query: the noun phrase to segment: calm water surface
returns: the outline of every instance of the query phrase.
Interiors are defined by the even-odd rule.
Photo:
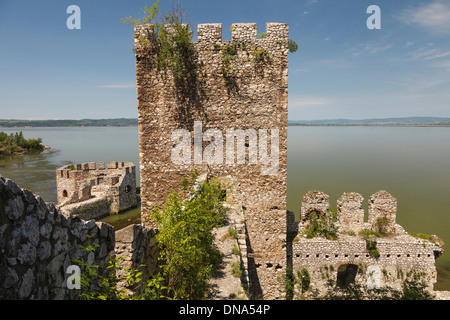
[[[450,243],[450,128],[411,127],[288,127],[288,209],[298,214],[303,194],[313,190],[320,190],[330,195],[331,206],[335,209],[337,199],[345,192],[358,192],[365,198],[364,205],[367,211],[367,201],[372,194],[380,190],[386,190],[398,199],[397,221],[409,232],[436,234],[446,243]],[[55,170],[60,166],[73,163],[108,161],[129,161],[136,164],[138,183],[139,183],[138,127],[87,128],[0,128],[0,130],[8,133],[22,131],[26,139],[42,137],[43,143],[53,148],[38,155],[26,155],[12,158],[0,159],[0,174],[17,182],[21,187],[29,189],[40,195],[47,201],[56,201]],[[437,260],[438,274],[438,282],[434,288],[440,290],[450,290],[450,253],[445,253]],[[131,214],[126,220],[135,218]]]

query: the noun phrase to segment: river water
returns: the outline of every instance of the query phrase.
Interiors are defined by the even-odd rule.
[[[319,190],[329,194],[332,208],[336,208],[336,201],[345,192],[358,192],[365,198],[364,205],[367,212],[367,201],[372,194],[380,190],[386,190],[398,199],[397,221],[409,232],[436,234],[446,243],[450,243],[450,128],[426,127],[302,127],[288,127],[288,188],[287,201],[288,209],[298,214],[302,197],[308,191]],[[55,169],[66,164],[88,162],[113,161],[135,162],[139,185],[139,164],[138,127],[78,127],[76,128],[0,128],[7,133],[22,131],[25,138],[42,138],[44,144],[51,146],[51,150],[42,153],[0,159],[0,174],[17,182],[22,188],[26,188],[42,196],[45,201],[56,202],[56,192]],[[434,287],[438,290],[450,290],[450,253],[445,253],[437,260],[438,282]],[[140,214],[135,210],[120,220],[130,221]]]

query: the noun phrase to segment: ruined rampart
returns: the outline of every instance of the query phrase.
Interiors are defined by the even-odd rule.
[[[287,156],[287,128],[289,28],[287,24],[266,23],[265,35],[258,37],[256,23],[239,23],[231,25],[231,41],[222,40],[222,24],[200,24],[197,29],[198,41],[194,42],[184,63],[187,68],[181,78],[169,71],[158,67],[158,47],[152,25],[141,25],[135,27],[135,42],[139,131],[142,214],[144,223],[151,205],[162,205],[172,189],[180,191],[179,182],[196,168],[201,173],[207,172],[228,182],[227,198],[243,205],[247,225],[249,258],[248,271],[251,291],[257,296],[268,298],[280,298],[284,289],[277,278],[286,271],[286,188]]]
[[[86,221],[76,217],[66,217],[57,209],[53,203],[47,203],[40,197],[33,194],[29,191],[21,188],[13,181],[0,176],[0,299],[15,299],[38,300],[61,299],[77,299],[79,290],[69,290],[66,281],[69,275],[67,271],[69,266],[76,264],[74,258],[93,265],[105,265],[110,253],[114,248],[114,230],[110,225],[92,220]],[[81,248],[96,244],[98,249],[89,253]]]
[[[368,221],[364,222],[364,211],[362,207],[363,197],[357,193],[346,193],[337,200],[337,211],[333,222],[338,231],[333,238],[322,234],[311,236],[312,214],[331,218],[333,214],[330,210],[329,196],[319,191],[314,191],[304,195],[301,207],[300,221],[294,222],[293,213],[289,213],[289,227],[288,260],[295,273],[306,268],[311,278],[311,291],[317,290],[320,294],[325,294],[330,283],[345,285],[346,280],[370,288],[392,288],[401,291],[403,283],[408,277],[420,275],[422,280],[428,285],[428,289],[432,292],[437,276],[435,261],[443,252],[442,242],[435,236],[431,236],[427,239],[417,238],[408,234],[401,226],[396,223],[397,200],[385,191],[380,191],[371,196],[368,202]]]
[[[73,215],[80,216],[85,219],[96,219],[137,206],[136,191],[136,172],[134,164],[122,162],[101,162],[99,163],[86,163],[69,165],[59,168],[56,172],[57,194],[58,205],[62,212],[67,216]]]

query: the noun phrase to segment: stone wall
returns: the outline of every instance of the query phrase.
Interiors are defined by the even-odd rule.
[[[97,219],[137,206],[136,189],[136,174],[134,164],[122,162],[101,162],[99,163],[85,163],[65,166],[56,170],[57,196],[59,209],[67,216],[79,216],[85,219]]]
[[[322,192],[318,191],[312,191],[305,195],[302,202],[300,211],[301,219],[302,221],[306,219],[307,215],[312,211],[316,211],[322,213],[327,213],[330,207],[329,200],[329,196]]]
[[[406,236],[387,239],[377,239],[377,246],[380,256],[376,257],[370,254],[366,248],[366,241],[359,238],[342,238],[338,240],[314,239],[298,239],[292,245],[292,257],[294,273],[306,267],[311,276],[311,290],[317,289],[321,293],[326,293],[328,280],[337,281],[337,275],[340,265],[352,264],[358,267],[358,272],[355,282],[371,288],[391,287],[400,290],[403,282],[409,273],[425,273],[424,281],[429,285],[429,290],[433,290],[433,286],[436,281],[437,274],[435,266],[435,252],[440,252],[441,248],[433,243]],[[328,271],[323,269],[329,267]]]
[[[368,205],[368,211],[369,217],[368,221],[372,228],[379,230],[381,227],[385,229],[384,231],[389,232],[393,231],[395,228],[396,215],[397,207],[397,200],[385,191],[379,191],[370,197]],[[385,219],[384,226],[380,226],[380,220],[382,220]]]
[[[307,238],[305,231],[309,226],[307,222],[307,213],[313,210],[321,212],[325,215],[329,215],[329,196],[318,190],[304,195],[301,210],[301,220],[297,222],[293,219],[294,213],[288,213],[289,230],[288,259],[295,273],[303,269],[307,269],[311,277],[311,291],[317,290],[320,295],[327,292],[327,284],[330,280],[337,284],[340,267],[354,266],[356,271],[354,281],[355,283],[372,288],[390,287],[399,290],[407,276],[420,273],[424,275],[422,279],[428,284],[428,289],[432,292],[437,276],[435,261],[443,252],[443,245],[436,236],[432,236],[430,240],[419,239],[408,234],[395,220],[397,208],[397,200],[385,191],[380,191],[371,196],[369,200],[368,222],[364,222],[364,211],[362,207],[363,197],[357,193],[345,193],[337,201],[337,224],[339,232],[336,239],[331,240],[319,235],[313,238]],[[359,233],[364,230],[370,230],[373,234],[364,236]],[[381,224],[381,230],[379,218],[387,218]],[[372,247],[368,246],[368,239],[371,243]],[[376,233],[382,231],[381,235],[374,234]]]
[[[70,218],[65,217],[52,203],[46,203],[41,197],[33,195],[30,191],[20,188],[17,184],[10,180],[0,176],[0,299],[76,299],[78,292],[74,290],[68,290],[66,285],[67,267],[74,264],[73,259],[78,259],[91,264],[104,265],[110,253],[114,248],[114,229],[106,223],[97,223],[93,220],[85,221],[76,217]],[[99,248],[94,252],[87,253],[78,246],[86,247],[89,243],[98,244]]]
[[[357,233],[363,229],[364,225],[364,210],[362,206],[364,198],[360,194],[356,193],[345,193],[338,201],[338,205],[337,207],[339,220],[340,230],[341,232],[345,232],[352,231]]]
[[[232,176],[234,183],[226,195],[232,195],[236,203],[241,203],[244,208],[247,225],[250,258],[249,263],[250,290],[265,298],[280,298],[284,289],[277,279],[286,268],[286,196],[287,140],[288,66],[288,52],[289,28],[287,24],[267,23],[265,36],[257,40],[257,25],[251,24],[232,24],[231,41],[222,41],[222,24],[198,24],[198,41],[194,43],[186,64],[192,67],[180,78],[174,77],[170,71],[157,69],[157,52],[153,27],[149,25],[135,26],[136,67],[139,129],[141,192],[143,223],[151,204],[162,205],[172,189],[180,191],[179,182],[196,168],[201,173],[208,172],[215,177]],[[180,129],[187,131],[189,150],[183,163],[175,163],[172,157],[174,148],[179,140],[173,138],[173,133]],[[208,152],[215,160],[205,164]],[[235,139],[237,131],[244,134],[243,139]],[[200,142],[200,148],[190,148],[195,141]],[[269,151],[264,155],[261,151],[265,145]],[[223,146],[217,141],[218,137],[224,138]],[[246,154],[236,156],[242,148]],[[277,160],[269,164],[268,159]]]
[[[158,274],[160,268],[159,254],[160,250],[156,239],[157,229],[146,227],[142,225],[131,225],[116,232],[115,251],[116,257],[123,259],[121,262],[122,270],[118,274],[118,276],[126,272],[126,268],[130,267],[143,272],[142,277],[141,284],[145,284],[152,276]],[[139,292],[139,289],[127,287],[127,283],[123,282],[118,285],[119,288],[127,288]],[[144,289],[144,285],[139,288]]]

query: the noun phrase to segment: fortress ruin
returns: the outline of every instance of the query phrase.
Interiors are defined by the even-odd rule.
[[[320,295],[326,294],[330,282],[342,287],[355,283],[370,289],[391,288],[401,291],[404,280],[420,275],[428,286],[430,293],[437,279],[435,261],[443,252],[442,242],[435,236],[430,236],[427,240],[409,235],[396,221],[397,200],[385,191],[379,191],[370,197],[368,203],[368,221],[364,222],[363,197],[357,193],[344,193],[337,201],[337,210],[334,214],[334,221],[337,232],[332,238],[321,235],[312,235],[307,231],[311,224],[310,215],[314,213],[324,217],[331,218],[329,195],[319,191],[312,191],[303,197],[301,208],[300,221],[295,222],[294,213],[289,213],[288,220],[288,261],[292,268],[294,274],[301,270],[307,270],[311,279],[311,291],[315,291]]]
[[[105,265],[109,255],[130,258],[125,262],[130,266],[147,265],[142,278],[147,279],[158,269],[157,225],[146,217],[152,205],[163,205],[167,196],[173,189],[180,191],[180,180],[198,169],[201,177],[216,176],[226,185],[226,199],[234,214],[229,226],[236,230],[242,273],[242,284],[250,298],[286,299],[286,291],[281,279],[289,273],[309,272],[311,293],[325,294],[330,283],[345,287],[351,282],[372,288],[401,287],[402,281],[411,274],[423,274],[431,292],[436,279],[435,261],[443,252],[443,245],[434,235],[424,239],[411,236],[396,222],[397,200],[384,190],[376,193],[368,199],[367,222],[362,208],[363,198],[359,193],[345,193],[337,202],[337,212],[331,211],[329,195],[314,190],[303,197],[298,222],[286,206],[287,181],[287,125],[289,28],[287,24],[267,23],[264,36],[257,37],[257,24],[232,24],[231,41],[222,40],[222,24],[200,24],[197,29],[198,41],[193,43],[187,63],[189,67],[181,78],[157,68],[155,38],[152,25],[135,26],[135,38],[140,158],[142,223],[116,232],[112,226],[94,220],[102,216],[136,206],[136,172],[133,164],[124,162],[88,163],[64,166],[56,171],[58,207],[0,175],[0,299],[77,299],[77,291],[67,289],[67,269],[74,257],[90,264]],[[173,152],[180,143],[172,134],[181,128],[190,141],[189,161],[173,162]],[[325,218],[329,234],[313,231],[314,222]],[[275,150],[278,158],[276,170],[266,171],[267,157],[273,157]],[[89,245],[91,236],[98,249],[93,252],[85,252],[79,247]],[[449,292],[433,292],[442,299],[449,299]],[[221,135],[227,138],[222,150],[217,140]],[[205,161],[205,155],[213,156],[214,161]],[[260,151],[271,150],[270,155]]]
[[[136,172],[134,163],[117,162],[97,163],[87,163],[67,165],[56,170],[57,200],[59,209],[67,216],[75,215],[81,217],[86,220],[102,218],[111,214],[116,214],[120,212],[137,206],[136,189]]]
[[[266,23],[265,37],[257,38],[257,25],[252,23],[236,23],[231,26],[231,41],[222,41],[222,24],[199,24],[197,31],[198,41],[193,44],[185,65],[192,67],[179,79],[171,73],[159,70],[156,65],[157,54],[153,25],[140,25],[135,27],[135,43],[139,129],[141,192],[143,222],[148,223],[145,218],[151,204],[162,205],[172,189],[180,190],[179,184],[182,178],[188,176],[194,169],[217,177],[232,186],[227,192],[227,200],[239,203],[244,208],[247,225],[249,252],[253,255],[249,260],[250,287],[259,295],[268,298],[279,298],[283,293],[277,278],[286,271],[286,195],[288,78],[289,28],[287,24],[277,23]],[[242,130],[249,135],[260,130],[278,130],[278,140],[268,136],[265,141],[270,151],[270,144],[278,142],[279,158],[278,171],[270,175],[261,175],[264,165],[260,162],[249,165],[249,154],[245,155],[245,163],[241,164],[237,161],[228,162],[225,155],[215,164],[196,164],[196,159],[203,150],[194,150],[191,161],[184,164],[177,164],[172,161],[173,133],[183,128],[193,136],[195,121],[201,121],[203,137],[207,131],[225,136],[228,129]],[[248,137],[243,143],[246,147],[251,144]],[[237,155],[237,145],[235,150],[227,150]],[[208,142],[203,138],[203,146]]]
[[[319,236],[311,239],[304,238],[303,233],[308,227],[308,215],[314,211],[318,216],[330,216],[328,195],[314,191],[305,197],[301,209],[301,222],[295,222],[292,214],[286,209],[288,80],[289,26],[281,23],[267,23],[264,36],[258,36],[256,23],[236,23],[231,26],[231,41],[222,40],[222,23],[197,25],[197,42],[193,43],[185,62],[186,69],[181,77],[158,67],[158,47],[153,25],[139,25],[135,27],[135,43],[139,131],[142,214],[142,222],[151,227],[156,226],[145,218],[151,205],[162,205],[172,189],[180,191],[179,182],[193,171],[217,177],[229,186],[226,197],[242,213],[242,220],[235,223],[242,255],[242,266],[250,295],[267,299],[279,299],[284,297],[284,288],[280,280],[291,266],[294,273],[298,270],[308,269],[311,274],[312,287],[323,293],[325,289],[322,271],[326,265],[328,278],[340,283],[348,278],[372,288],[389,285],[400,286],[400,272],[425,272],[431,288],[436,278],[435,260],[442,252],[442,247],[433,241],[417,239],[407,234],[396,222],[396,200],[385,191],[372,195],[369,204],[369,221],[364,223],[364,211],[361,207],[362,196],[356,193],[344,194],[338,202],[337,225],[340,229],[336,239],[330,240]],[[273,152],[278,151],[278,170],[264,175],[264,161],[257,162],[268,156],[255,146],[256,132],[260,133],[271,129],[271,138],[265,135],[257,140]],[[372,248],[358,233],[373,229],[383,220],[383,233],[391,236],[371,239]],[[174,161],[173,152],[180,144],[180,136],[189,148],[183,151],[183,160]],[[244,150],[239,161],[233,161],[240,144]],[[230,129],[238,130],[245,136],[229,135]],[[176,32],[172,26],[166,26],[168,32]],[[223,136],[227,136],[227,143],[222,147]],[[214,162],[209,158],[204,155],[215,155]],[[238,143],[228,144],[230,137]]]

